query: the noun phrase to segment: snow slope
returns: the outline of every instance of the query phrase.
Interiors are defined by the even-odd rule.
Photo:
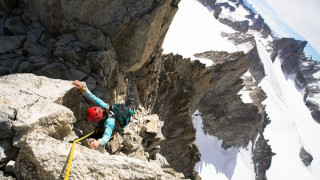
[[[244,180],[242,179],[250,180],[254,180],[255,175],[254,170],[253,164],[251,158],[251,144],[248,145],[248,148],[230,148],[225,150],[221,147],[222,141],[216,137],[204,134],[202,127],[202,120],[199,111],[196,111],[193,116],[193,124],[197,131],[196,134],[196,139],[195,143],[198,147],[201,154],[201,161],[195,165],[195,169],[199,174],[203,180],[210,179],[218,179],[220,180],[235,179]]]
[[[264,64],[266,76],[259,85],[260,85],[267,95],[267,99],[263,102],[266,106],[266,111],[272,122],[266,127],[264,134],[265,138],[270,140],[269,143],[272,149],[276,154],[272,159],[272,164],[270,168],[267,172],[267,177],[270,179],[306,179],[311,180],[320,178],[320,125],[314,121],[309,110],[305,105],[303,98],[303,92],[300,92],[295,86],[293,77],[285,77],[282,71],[280,60],[278,57],[273,64],[270,58],[270,56],[264,48],[263,41],[265,40],[257,38],[256,36],[259,55]],[[313,162],[309,167],[305,167],[299,156],[301,146],[304,147],[313,157]]]
[[[257,32],[249,31],[255,37],[258,49],[259,55],[263,62],[265,68],[266,76],[259,85],[260,85],[267,95],[267,99],[262,103],[266,105],[266,110],[271,122],[266,128],[264,134],[265,138],[270,140],[269,144],[276,155],[272,157],[272,163],[270,168],[267,172],[267,178],[271,180],[282,179],[311,179],[320,179],[320,125],[313,120],[310,112],[303,102],[303,93],[296,89],[294,82],[294,77],[285,77],[281,69],[280,64],[281,60],[278,57],[273,64],[266,49],[273,38],[264,39],[259,36]],[[195,0],[182,0],[179,5],[179,9],[170,27],[163,44],[164,53],[177,53],[187,58],[196,59],[193,54],[211,50],[232,52],[241,51],[247,52],[250,48],[249,46],[239,45],[235,45],[230,41],[220,36],[221,32],[233,33],[235,31],[215,19],[210,11]],[[200,113],[196,111],[193,116],[193,123],[197,131],[195,144],[199,147],[199,150],[202,155],[200,162],[196,164],[195,168],[199,173],[203,180],[219,179],[247,179],[245,180],[255,179],[254,168],[251,158],[251,153],[252,144],[249,144],[247,148],[232,148],[225,150],[221,147],[221,141],[216,137],[204,134],[202,128],[202,121]],[[309,167],[305,167],[299,156],[301,146],[304,147],[314,158],[312,163]],[[245,103],[251,102],[247,92],[241,92]],[[245,16],[238,14],[244,13],[241,7],[240,11],[232,13],[241,18]],[[202,62],[208,65],[212,64],[211,60],[201,59]]]
[[[164,54],[172,53],[176,54],[177,53],[181,55],[185,58],[198,59],[205,64],[210,65],[212,64],[212,61],[207,59],[200,59],[193,56],[195,53],[199,53],[212,50],[232,52],[241,51],[247,52],[251,47],[246,46],[242,45],[235,45],[230,41],[225,38],[221,37],[221,32],[234,33],[235,31],[229,27],[221,23],[213,17],[213,12],[209,12],[205,7],[195,0],[182,0],[179,4],[179,9],[175,16],[171,25],[167,33],[162,47],[164,50]]]

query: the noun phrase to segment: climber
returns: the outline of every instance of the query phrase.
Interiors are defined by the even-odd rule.
[[[101,122],[103,119],[104,129],[103,137],[97,140],[95,139],[90,139],[89,148],[91,149],[95,149],[100,146],[104,146],[110,139],[113,131],[117,125],[118,124],[116,121],[115,114],[111,109],[110,111],[110,106],[109,104],[104,102],[100,99],[91,93],[89,89],[83,84],[81,83],[77,80],[76,80],[71,83],[82,93],[83,96],[97,105],[98,106],[90,107],[87,111],[86,117],[89,122]],[[129,116],[125,119],[127,123],[130,122],[130,118],[134,113],[134,112],[131,108],[129,111]]]

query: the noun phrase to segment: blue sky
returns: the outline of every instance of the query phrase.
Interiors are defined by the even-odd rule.
[[[298,40],[302,40],[309,41],[305,49],[305,55],[312,55],[312,59],[320,61],[320,23],[319,19],[320,15],[320,0],[258,0],[244,0],[245,4],[249,5],[254,8],[255,11],[259,12],[269,26],[272,30],[274,35],[281,37],[290,37],[294,38]]]

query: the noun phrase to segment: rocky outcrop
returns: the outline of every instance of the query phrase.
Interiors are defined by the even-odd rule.
[[[320,123],[320,104],[319,99],[320,95],[319,76],[320,68],[320,64],[318,61],[308,60],[301,60],[299,66],[299,74],[296,76],[300,77],[296,82],[300,87],[304,87],[304,101],[305,101],[308,108],[310,109],[312,117],[319,123]]]
[[[219,18],[219,22],[223,23],[223,24],[227,25],[236,31],[243,33],[247,32],[249,29],[249,22],[248,20],[240,21],[232,21],[226,18]]]
[[[7,162],[10,160],[16,160],[14,166],[14,175],[19,179],[61,179],[64,175],[71,143],[69,141],[77,138],[73,124],[77,121],[76,117],[80,110],[80,106],[81,96],[77,90],[71,86],[71,82],[62,80],[50,79],[29,74],[14,74],[16,75],[3,76],[0,78],[1,90],[0,96],[1,110],[1,121],[8,126],[0,126],[7,132],[5,136],[1,136],[2,144],[6,143],[9,146],[2,146],[5,156],[0,158],[2,162]],[[101,178],[122,179],[180,179],[185,177],[171,169],[165,159],[159,153],[159,144],[165,139],[162,135],[161,130],[161,125],[158,120],[156,115],[140,114],[141,110],[137,110],[138,115],[130,125],[131,127],[114,136],[123,138],[117,149],[113,144],[115,140],[109,142],[109,146],[116,155],[112,155],[89,149],[78,144],[75,149],[70,178],[75,179],[97,179]],[[12,144],[18,151],[18,155],[10,156],[8,154],[12,153]],[[84,129],[90,129],[89,125]]]
[[[263,21],[265,20],[261,17],[260,13],[257,18],[254,18],[255,14],[253,13],[251,9],[248,11],[251,12],[247,17],[251,19],[253,23],[250,27],[250,29],[260,31],[264,38],[265,36],[265,38],[272,34],[271,30],[268,25]],[[245,8],[248,9],[250,8]]]
[[[253,159],[255,169],[256,177],[255,179],[258,180],[263,180],[267,179],[266,172],[270,167],[271,166],[272,156],[274,156],[276,154],[272,152],[270,145],[268,145],[268,140],[265,140],[262,133],[260,135],[255,145],[253,152],[252,161]]]
[[[247,59],[250,63],[251,64],[249,70],[254,79],[259,82],[265,77],[265,73],[264,66],[259,56],[258,51],[256,45],[254,36],[250,35],[251,34],[237,32],[235,33],[228,33],[222,32],[221,35],[222,37],[226,37],[227,39],[232,41],[236,45],[241,44],[245,44],[245,43],[251,46],[252,46],[252,48],[248,53],[248,57]]]
[[[256,81],[261,82],[261,81],[265,76],[265,71],[264,66],[259,56],[258,51],[256,45],[254,48],[249,51],[248,56],[248,60],[251,64],[249,71]]]
[[[260,31],[264,38],[268,37],[268,35],[271,35],[271,30],[260,15],[256,16],[256,14],[249,8],[245,6],[242,0],[228,0],[230,1],[216,3],[216,1],[212,1],[208,2],[208,0],[197,0],[212,11],[213,9],[214,17],[217,19],[222,23],[232,28],[237,32],[246,33],[249,29],[253,30]],[[228,18],[224,18],[224,14],[227,14],[226,15],[230,12],[235,12],[236,10],[240,5],[250,13],[245,17],[249,20],[245,20],[241,21],[232,20]]]
[[[193,83],[197,82],[200,78],[205,76],[205,80],[202,82],[207,82],[211,74],[210,73],[211,70],[207,70],[204,65],[197,61],[191,63],[189,59],[183,59],[180,55],[174,56],[171,54],[163,56],[155,56],[154,61],[148,64],[140,71],[135,73],[137,80],[137,87],[141,97],[141,103],[153,110],[153,112],[159,115],[160,119],[164,124],[162,131],[166,139],[161,145],[160,153],[167,159],[169,163],[176,171],[183,172],[187,177],[192,178],[196,176],[194,169],[194,165],[200,160],[200,155],[197,148],[193,143],[195,139],[195,130],[193,126],[191,117],[192,109],[192,103],[195,96],[195,86]],[[207,76],[206,76],[205,72],[209,72]],[[208,82],[203,86],[208,86]]]
[[[303,50],[307,43],[306,41],[299,41],[292,38],[284,38],[277,40],[273,41],[273,52],[271,56],[272,60],[274,61],[277,56],[281,58],[282,62],[281,65],[282,71],[288,75],[291,74],[297,74],[299,70],[299,62],[301,59],[305,59]]]
[[[202,98],[198,107],[203,116],[204,131],[209,134],[214,135],[223,140],[222,147],[227,148],[234,146],[246,145],[251,139],[254,139],[264,123],[265,119],[262,117],[265,117],[264,109],[260,109],[255,105],[250,103],[244,104],[237,93],[243,88],[243,83],[240,77],[247,71],[250,66],[247,55],[240,52],[238,53],[229,54],[225,52],[207,52],[196,55],[197,57],[208,58],[219,64],[215,65],[216,73],[209,82],[214,82],[212,89],[207,92]]]
[[[30,74],[20,75],[3,76],[0,78],[1,88],[0,104],[1,104],[1,123],[7,125],[2,127],[7,135],[1,137],[1,141],[9,145],[4,147],[4,152],[5,158],[1,157],[5,162],[16,159],[18,151],[24,144],[29,132],[35,131],[46,136],[61,139],[70,133],[72,129],[71,123],[75,121],[74,113],[62,104],[73,108],[74,111],[77,112],[76,103],[76,102],[80,103],[80,98],[73,97],[72,94],[77,92],[71,89],[71,84],[60,80],[52,80],[51,82],[44,78],[34,76]],[[68,94],[71,96],[63,96]],[[11,149],[17,149],[14,151]]]
[[[312,163],[313,159],[312,155],[308,152],[302,147],[300,150],[299,157],[300,157],[302,161],[305,166],[308,166]]]

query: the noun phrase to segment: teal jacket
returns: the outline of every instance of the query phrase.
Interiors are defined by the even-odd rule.
[[[105,146],[103,145],[107,144],[111,137],[113,131],[116,126],[116,123],[114,118],[114,114],[111,110],[108,116],[109,117],[103,117],[105,120],[106,118],[105,122],[104,127],[105,125],[105,130],[102,138],[98,139],[101,143],[100,147],[101,146]],[[86,96],[86,98],[94,103],[104,109],[108,109],[108,111],[110,107],[109,104],[104,102],[93,94],[91,92],[88,88],[85,88],[85,91],[82,93],[85,98]]]

